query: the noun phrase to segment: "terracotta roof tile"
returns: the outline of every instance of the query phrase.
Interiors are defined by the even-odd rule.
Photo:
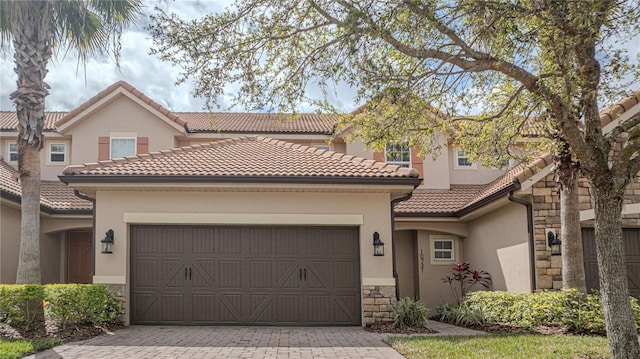
[[[92,208],[92,203],[75,196],[73,189],[58,181],[41,181],[41,206],[54,212],[59,211],[90,211]],[[17,198],[21,198],[21,188],[18,180],[19,176],[16,170],[1,159],[0,160],[0,191]]]
[[[417,189],[413,191],[412,197],[408,200],[399,203],[395,205],[395,213],[440,213],[448,213],[452,214],[461,208],[473,198],[485,186],[481,185],[452,185],[450,190],[442,189]]]
[[[177,112],[176,114],[186,121],[188,130],[192,132],[222,132],[245,133],[307,133],[332,134],[338,121],[338,115],[305,114],[295,115],[263,113],[226,113],[216,112],[212,113],[202,112]]]
[[[640,103],[640,88],[630,95],[601,111],[600,116],[603,127],[614,120],[625,112],[629,110],[634,106]]]
[[[16,131],[18,124],[16,111],[0,111],[0,131]],[[45,112],[45,121],[43,129],[45,131],[55,131],[56,129],[55,122],[61,118],[66,115],[66,112]]]
[[[300,177],[311,178],[315,177],[354,178],[418,178],[419,174],[415,169],[403,168],[395,165],[366,160],[346,155],[268,138],[251,136],[226,140],[159,152],[153,152],[147,155],[127,157],[125,161],[118,159],[83,165],[66,167],[64,175],[150,176],[178,176],[191,177],[195,176],[230,177]]]

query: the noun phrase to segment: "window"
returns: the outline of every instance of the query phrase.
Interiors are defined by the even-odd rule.
[[[132,156],[136,155],[136,138],[111,137],[110,142],[110,158],[119,158],[128,156]]]
[[[454,148],[455,154],[455,166],[453,167],[460,168],[475,168],[475,164],[469,160],[464,150],[457,148],[455,150]]]
[[[54,163],[66,163],[66,144],[64,143],[50,143],[49,146],[49,162]]]
[[[453,240],[434,240],[434,260],[453,260],[454,258]]]
[[[411,167],[411,154],[410,147],[405,143],[390,143],[385,146],[385,162],[398,165],[402,167]]]
[[[315,145],[312,147],[316,147],[315,148],[327,151],[330,151],[331,150],[330,145]]]
[[[431,235],[430,237],[431,265],[449,265],[457,261],[456,255],[457,239],[455,236],[447,235]]]
[[[9,143],[8,146],[8,161],[11,162],[17,162],[18,158],[18,154],[17,145],[16,143]]]

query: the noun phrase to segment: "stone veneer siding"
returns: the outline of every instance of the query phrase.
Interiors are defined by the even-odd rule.
[[[395,291],[395,286],[387,286],[363,285],[362,289],[363,295],[363,325],[368,325],[380,322],[389,322],[393,320],[393,312],[392,307],[396,304]]]
[[[533,207],[535,242],[536,272],[536,289],[562,289],[562,256],[552,256],[547,247],[545,229],[554,227],[559,236],[561,223],[560,212],[559,193],[552,173],[533,185]],[[579,184],[579,207],[580,211],[591,209],[590,186],[586,179],[580,179]],[[624,204],[640,203],[640,178],[636,177],[634,181],[627,188],[625,192]],[[640,213],[623,215],[623,227],[640,227]],[[583,228],[594,228],[594,220],[580,222]]]

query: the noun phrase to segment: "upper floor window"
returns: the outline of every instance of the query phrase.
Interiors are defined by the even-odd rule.
[[[471,162],[465,152],[459,148],[454,149],[455,152],[454,165],[455,168],[465,168],[474,169],[475,167],[475,163]]]
[[[315,148],[327,151],[330,151],[331,149],[330,145],[313,145],[314,148],[315,146]]]
[[[129,156],[136,156],[136,148],[137,146],[135,137],[111,137],[110,142],[110,158],[119,158]]]
[[[388,143],[385,147],[385,162],[398,165],[402,167],[411,167],[411,151],[409,146],[405,143],[399,142],[401,143]]]
[[[49,163],[58,163],[62,164],[67,162],[66,155],[67,151],[67,147],[65,143],[49,143]]]
[[[11,162],[17,162],[18,160],[18,155],[17,144],[15,143],[9,143],[8,146],[8,161]]]

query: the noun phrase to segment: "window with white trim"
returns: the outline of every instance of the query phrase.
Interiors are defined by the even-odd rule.
[[[455,154],[454,158],[455,162],[454,164],[456,168],[475,168],[475,163],[471,162],[465,152],[459,148],[455,148],[454,150]]]
[[[18,160],[18,153],[17,144],[15,143],[9,143],[8,146],[8,162],[17,162]]]
[[[137,142],[135,137],[110,137],[110,158],[120,158],[128,156],[132,156],[136,155]]]
[[[385,162],[397,165],[401,167],[411,168],[411,149],[407,143],[400,142],[398,143],[390,143],[386,144],[385,149]]]
[[[56,163],[63,164],[67,162],[67,158],[66,151],[67,147],[65,143],[49,143],[49,163]]]
[[[448,265],[457,262],[456,253],[457,243],[457,237],[449,235],[431,235],[430,240],[431,264],[436,265],[442,264],[443,265]]]

